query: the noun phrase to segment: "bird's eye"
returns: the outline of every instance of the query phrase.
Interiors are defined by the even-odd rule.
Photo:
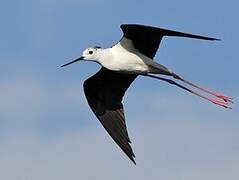
[[[89,54],[93,54],[93,51],[89,51]]]

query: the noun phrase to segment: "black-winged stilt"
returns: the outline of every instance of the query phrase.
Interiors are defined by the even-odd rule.
[[[148,26],[133,24],[124,24],[120,26],[123,32],[123,37],[117,44],[109,48],[104,49],[99,47],[91,47],[83,51],[83,55],[77,59],[61,66],[62,67],[66,66],[75,62],[83,60],[88,61],[93,61],[99,63],[102,67],[99,72],[98,72],[84,82],[84,91],[90,107],[101,123],[113,139],[133,162],[135,163],[133,150],[130,145],[130,140],[127,131],[122,101],[125,92],[133,81],[139,75],[147,76],[161,80],[177,86],[193,94],[209,101],[215,104],[227,108],[231,108],[228,103],[233,103],[232,98],[221,94],[198,86],[184,79],[166,67],[155,62],[153,59],[159,47],[161,41],[164,36],[174,36],[199,39],[204,40],[219,40],[219,39],[196,35],[180,32]],[[158,76],[161,75],[165,75],[173,78],[204,92],[216,97],[216,99],[213,99],[198,93],[170,79]]]

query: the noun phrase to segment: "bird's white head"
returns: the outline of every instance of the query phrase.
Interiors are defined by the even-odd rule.
[[[101,48],[97,46],[93,47],[91,47],[84,50],[82,56],[83,60],[90,61],[97,61],[99,58],[101,50]]]
[[[81,57],[74,60],[61,66],[62,67],[66,66],[81,60],[88,61],[93,61],[98,62],[98,58],[99,59],[101,54],[102,48],[98,46],[93,46],[95,47],[90,47],[84,50]]]

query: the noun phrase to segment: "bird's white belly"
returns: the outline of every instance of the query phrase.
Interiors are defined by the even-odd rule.
[[[133,56],[132,57],[126,56],[121,56],[118,58],[114,58],[111,63],[108,64],[106,68],[110,69],[111,70],[119,71],[132,72],[144,72],[148,70],[147,66],[146,66],[140,58]]]
[[[108,69],[115,71],[119,71],[127,73],[141,73],[148,72],[148,67],[142,59],[138,55],[125,50],[126,49],[119,49],[118,48],[117,53],[113,53],[111,54],[111,58],[108,58],[108,60],[105,59],[105,60],[101,62],[102,66],[103,66]]]

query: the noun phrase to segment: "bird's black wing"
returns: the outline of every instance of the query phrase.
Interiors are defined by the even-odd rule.
[[[103,126],[113,139],[120,147],[135,164],[134,156],[135,157],[132,149],[130,145],[130,140],[128,136],[124,114],[122,99],[125,92],[133,81],[137,76],[137,75],[122,74],[108,70],[102,68],[101,70],[91,77],[84,82],[84,91],[89,105],[94,113],[100,121]]]
[[[191,38],[206,40],[219,40],[219,39],[202,36],[186,33],[169,30],[155,27],[141,25],[133,24],[124,24],[120,26],[123,32],[124,36],[128,39],[132,40],[134,47],[137,49],[143,54],[147,56],[152,59],[155,55],[156,53],[163,36],[175,36]]]

